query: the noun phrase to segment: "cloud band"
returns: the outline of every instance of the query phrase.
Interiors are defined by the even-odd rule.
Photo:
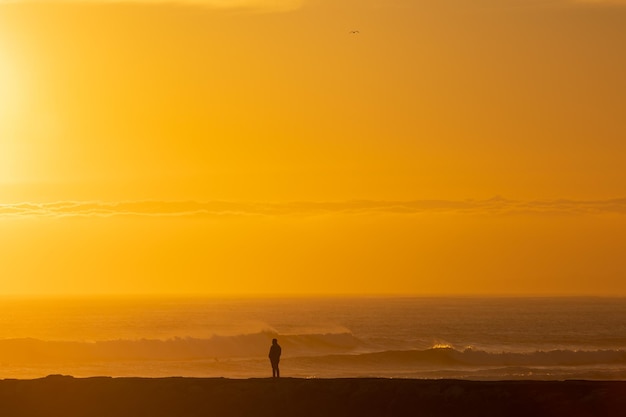
[[[125,216],[156,217],[204,217],[227,216],[299,216],[388,214],[407,215],[427,213],[440,213],[474,215],[551,214],[563,215],[626,214],[626,198],[617,199],[581,201],[572,200],[517,201],[497,197],[492,199],[455,201],[451,200],[376,201],[366,200],[335,202],[230,202],[224,201],[202,202],[133,201],[121,202],[88,202],[66,201],[47,203],[21,203],[0,205],[0,217],[102,217]]]
[[[285,11],[294,10],[302,6],[303,0],[49,0],[48,3],[108,3],[112,4],[119,3],[160,4],[173,4],[192,5],[218,9],[243,9],[263,11]],[[0,3],[25,3],[34,2],[33,0],[0,0]]]

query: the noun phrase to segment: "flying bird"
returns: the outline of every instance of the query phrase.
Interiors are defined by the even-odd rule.
[[[353,35],[361,33],[357,30],[351,30],[353,31],[348,32]]]

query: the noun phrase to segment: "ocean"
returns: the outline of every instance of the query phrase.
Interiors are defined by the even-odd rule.
[[[308,378],[363,377],[492,380],[514,379],[551,380],[577,379],[600,380],[626,380],[626,299],[622,298],[337,298],[216,299],[190,298],[4,298],[0,299],[0,378],[37,378],[52,374],[72,375],[76,377],[114,376],[163,377],[169,376],[251,378],[272,376],[267,355],[273,337],[282,345],[281,376]]]

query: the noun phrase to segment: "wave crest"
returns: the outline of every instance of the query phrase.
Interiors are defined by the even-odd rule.
[[[278,338],[288,356],[309,356],[351,353],[362,347],[363,343],[350,333],[307,334],[299,335],[281,335],[272,331],[263,331],[258,333],[229,336],[216,335],[206,339],[186,337],[180,337],[164,340],[150,339],[128,340],[115,340],[88,342],[68,341],[46,341],[29,338],[0,340],[0,356],[4,362],[56,362],[75,361],[86,362],[99,361],[166,360],[195,360],[221,358],[243,358],[266,357],[272,338]]]
[[[362,354],[352,358],[353,363],[358,361],[363,365],[375,363],[379,365],[401,366],[409,368],[415,367],[497,367],[560,366],[613,365],[626,365],[626,350],[602,350],[582,351],[564,350],[536,351],[523,353],[511,352],[505,352],[495,353],[469,348],[462,351],[447,347],[441,346],[423,350],[395,351],[388,351]],[[336,360],[342,360],[342,358],[335,357]]]
[[[348,332],[339,333],[282,335],[270,330],[256,333],[230,336],[215,336],[205,339],[186,337],[180,337],[164,340],[151,339],[98,341],[94,342],[62,341],[46,341],[28,338],[0,340],[0,357],[4,363],[79,363],[145,361],[202,361],[220,359],[265,359],[272,339],[277,337],[282,346],[285,358],[290,358],[296,362],[304,360],[323,368],[349,367],[356,369],[392,368],[399,369],[457,369],[484,368],[592,366],[597,365],[626,366],[626,351],[619,349],[578,351],[574,350],[557,350],[524,352],[490,352],[469,348],[458,350],[446,345],[437,345],[425,350],[398,350],[372,351],[373,347]]]

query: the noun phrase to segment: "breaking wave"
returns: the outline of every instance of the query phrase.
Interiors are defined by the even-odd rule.
[[[615,365],[626,365],[626,350],[604,350],[584,351],[562,350],[536,351],[523,353],[513,352],[503,352],[495,353],[472,349],[458,350],[447,347],[422,350],[376,352],[350,356],[343,355],[326,357],[329,362],[338,361],[349,361],[356,366],[378,365],[401,366],[409,368],[416,367],[444,367],[448,368],[463,367],[491,367],[564,366]]]
[[[88,342],[72,341],[47,341],[30,338],[8,339],[0,340],[0,358],[4,362],[108,361],[177,360],[197,360],[219,358],[243,358],[266,357],[272,338],[278,337],[283,348],[291,356],[314,356],[351,353],[363,348],[363,342],[349,333],[310,334],[296,335],[279,335],[273,332],[264,331],[259,333],[230,336],[215,336],[205,339],[186,337],[178,337],[165,340],[151,339],[127,340],[115,340]]]
[[[3,363],[107,362],[120,361],[197,361],[219,359],[246,359],[265,358],[272,338],[278,337],[282,346],[285,358],[291,358],[295,362],[305,360],[322,367],[348,367],[356,369],[387,367],[414,369],[442,369],[496,367],[551,367],[604,365],[626,367],[626,350],[556,350],[524,352],[489,352],[470,348],[462,350],[443,345],[421,350],[392,350],[380,351],[348,332],[343,333],[283,335],[268,331],[258,333],[229,336],[214,336],[206,339],[194,338],[115,340],[89,342],[71,341],[47,341],[28,338],[0,340],[0,357]]]

